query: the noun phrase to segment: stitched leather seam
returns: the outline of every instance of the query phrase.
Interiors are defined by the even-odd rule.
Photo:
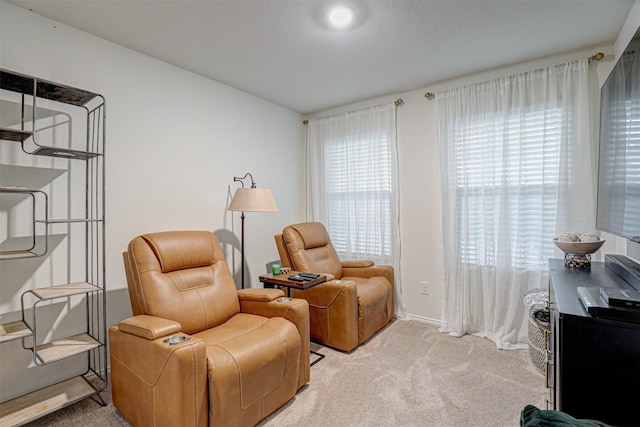
[[[192,407],[194,412],[195,425],[199,425],[199,419],[198,421],[199,412],[197,406],[198,387],[199,381],[197,380],[199,378],[198,373],[197,353],[194,350],[193,346],[189,346],[192,354],[192,378],[196,379],[193,383]]]
[[[195,268],[204,268],[208,266],[202,266],[200,267],[192,267],[176,270],[166,273],[162,273],[170,278],[174,285],[175,289],[179,292],[185,292],[193,290],[196,290],[210,286],[214,283],[213,280],[198,286],[192,287],[185,289],[180,288],[176,282],[174,278],[172,273],[180,271],[189,270]],[[213,264],[211,264],[208,268],[212,268]]]
[[[131,255],[136,262],[135,264],[136,266],[135,271],[137,274],[137,281],[138,285],[136,285],[134,280],[134,288],[137,298],[142,298],[141,300],[139,299],[138,305],[143,307],[145,314],[148,313],[148,308],[146,304],[146,298],[144,298],[144,292],[142,288],[141,281],[141,275],[138,266],[135,253],[134,252],[130,252]],[[133,268],[130,262],[130,268],[132,271],[132,276],[134,275]],[[138,288],[141,295],[138,295]],[[142,301],[142,304],[139,302]]]
[[[268,325],[264,326],[268,328],[269,328],[281,337],[282,346],[284,350],[284,357],[285,363],[286,365],[287,355],[286,339],[285,337],[280,331],[275,329]],[[274,387],[274,389],[280,386],[282,383],[284,379],[284,366],[280,376],[280,380],[277,387]]]
[[[333,304],[340,294],[344,291],[344,287],[340,289],[340,290],[329,303],[325,306],[316,305],[312,304],[308,303],[311,307],[324,309],[328,308]]]
[[[204,316],[204,323],[203,328],[207,328],[209,324],[208,321],[208,315],[204,301],[204,299],[200,290],[197,290],[197,292],[200,302]]]
[[[304,303],[301,301],[299,302],[295,302],[288,305],[285,311],[279,316],[273,316],[276,317],[282,317],[284,318],[288,313],[292,311],[293,307]]]
[[[144,380],[144,378],[131,369],[120,359],[116,356],[112,355],[112,357],[120,362],[122,365],[124,367],[142,382],[150,387],[155,387],[160,378],[161,373],[164,371],[169,360],[173,353],[178,351],[184,348],[189,348],[192,346],[184,346],[186,347],[181,347],[173,349],[167,356],[160,367],[158,371],[158,375],[156,377],[152,382],[148,382]]]
[[[261,398],[257,401],[253,402],[247,406],[244,406],[243,387],[243,382],[242,371],[240,368],[239,363],[235,356],[230,352],[226,349],[222,347],[221,348],[219,344],[213,345],[213,346],[227,353],[231,358],[236,366],[240,382],[238,386],[240,391],[240,400],[241,408],[245,410],[256,403],[260,401],[261,411],[261,415],[263,410],[263,398]],[[285,362],[287,358],[286,355],[286,345],[284,345],[286,341],[283,335],[277,330],[269,326],[265,325],[264,327],[268,328],[280,335],[282,339],[284,349],[285,353]],[[269,394],[283,383],[284,371],[280,376],[280,380],[278,384],[266,393]],[[254,328],[254,330],[258,328]]]

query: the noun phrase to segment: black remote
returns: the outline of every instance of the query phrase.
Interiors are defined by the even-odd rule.
[[[302,282],[305,280],[302,277],[298,276],[289,276],[288,279],[294,281],[298,282]]]
[[[300,276],[309,278],[314,279],[318,278],[320,276],[317,274],[304,272],[300,272],[299,275]]]

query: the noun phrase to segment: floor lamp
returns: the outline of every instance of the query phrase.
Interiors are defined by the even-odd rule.
[[[228,208],[229,211],[241,211],[241,248],[242,268],[241,272],[242,290],[245,286],[245,265],[244,244],[245,224],[244,226],[245,217],[244,212],[277,212],[278,210],[272,194],[270,190],[265,188],[256,188],[256,184],[251,174],[247,173],[242,177],[234,177],[234,182],[240,182],[242,187],[238,188],[235,193]],[[251,187],[246,189],[243,182],[248,176],[251,180]]]

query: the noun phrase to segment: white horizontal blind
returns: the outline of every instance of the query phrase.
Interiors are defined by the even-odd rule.
[[[563,111],[559,109],[546,109],[542,107],[521,112],[512,110],[506,120],[500,116],[499,120],[482,118],[466,119],[453,128],[457,187],[456,206],[461,262],[469,265],[486,266],[497,266],[498,260],[510,259],[511,267],[518,269],[533,270],[545,269],[548,258],[552,258],[554,249],[552,241],[555,231],[561,135],[567,131],[563,129]],[[509,230],[510,239],[500,239],[500,230]]]
[[[388,138],[380,135],[351,135],[347,142],[341,138],[335,138],[327,141],[325,145],[325,183],[327,203],[327,222],[333,245],[342,258],[375,259],[387,263],[391,263],[391,211],[390,207],[392,187],[391,165],[392,159],[391,148]]]

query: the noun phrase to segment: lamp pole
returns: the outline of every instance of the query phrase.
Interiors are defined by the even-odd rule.
[[[245,212],[277,212],[278,210],[270,190],[265,188],[256,188],[256,184],[251,174],[247,173],[242,177],[234,177],[234,182],[241,182],[241,188],[237,189],[235,194],[229,205],[228,210],[241,212],[241,253],[242,263],[241,278],[242,282],[241,286],[243,290],[245,286],[245,253],[244,249],[245,219]],[[251,188],[245,188],[243,179],[251,177]]]
[[[244,211],[241,211],[241,289],[244,289],[245,281],[245,259],[244,250],[245,220],[245,216]],[[234,182],[241,182],[241,188],[244,188],[244,182],[243,180],[247,178],[247,176],[251,178],[251,188],[256,188],[256,184],[253,177],[250,173],[246,173],[243,177],[234,177]]]

